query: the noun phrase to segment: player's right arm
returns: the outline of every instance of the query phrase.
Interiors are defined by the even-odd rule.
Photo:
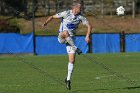
[[[65,12],[61,12],[57,14],[51,16],[47,18],[48,19],[44,22],[43,27],[47,25],[52,19],[63,18],[66,16],[67,12],[68,11],[63,11]]]
[[[49,16],[45,22],[44,21],[43,27],[44,27],[53,19],[58,18],[60,18],[55,15],[51,15],[53,16]]]

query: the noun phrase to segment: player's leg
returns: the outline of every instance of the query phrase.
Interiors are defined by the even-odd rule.
[[[62,42],[65,43],[63,42],[70,44],[72,47],[74,51],[75,49],[77,53],[80,54],[83,52],[78,48],[76,47],[73,40],[70,36],[68,32],[69,31],[64,31],[59,34],[58,38],[61,38],[58,40],[61,44]],[[60,40],[61,40],[61,41],[60,42]],[[65,40],[65,41],[64,42],[64,40]]]
[[[69,43],[72,47],[76,47],[77,48],[74,43],[68,32],[69,31],[63,31],[63,34],[68,44]]]
[[[65,80],[66,86],[66,87],[69,91],[71,88],[71,81],[70,81],[74,67],[75,59],[75,53],[76,51],[72,49],[72,46],[69,46],[68,43],[66,48],[67,48],[68,57],[69,57],[68,70],[67,76]]]
[[[58,36],[58,39],[59,43],[63,44],[64,43],[68,43],[72,46],[76,48],[76,45],[75,47],[74,43],[69,35],[68,31],[62,31],[64,32],[60,32]]]
[[[60,34],[59,32],[58,39],[59,43],[63,44],[67,42],[66,41],[65,36],[64,38],[62,31]]]
[[[76,48],[77,48],[74,44],[74,43],[70,36],[69,35],[68,31],[64,31],[60,33],[59,34],[58,38],[60,43],[61,43],[65,40],[66,40],[65,44],[67,42],[68,43],[72,46]]]
[[[69,57],[68,70],[67,80],[70,80],[73,70],[74,66],[75,58],[75,53],[69,53],[68,55]]]

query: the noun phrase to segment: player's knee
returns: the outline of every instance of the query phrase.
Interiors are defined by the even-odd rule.
[[[63,44],[67,41],[65,39],[58,39],[59,43]]]
[[[75,60],[68,61],[71,63],[74,64],[75,62]]]
[[[69,35],[68,31],[63,31],[63,34],[65,38],[69,37]]]
[[[62,44],[64,44],[66,41],[62,34],[63,33],[59,33],[58,38],[58,42]]]
[[[65,39],[60,36],[62,35],[59,35],[58,38],[59,43],[63,44],[67,41]]]
[[[69,59],[69,62],[73,64],[75,63],[75,59]]]

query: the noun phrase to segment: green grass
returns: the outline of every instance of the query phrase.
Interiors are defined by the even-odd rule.
[[[135,80],[138,84],[134,85],[120,78],[118,78],[107,71],[100,66],[96,64],[92,61],[90,61],[83,56],[81,55],[76,57],[76,62],[74,71],[72,79],[72,90],[68,91],[65,89],[64,82],[67,72],[67,64],[68,60],[67,55],[63,55],[43,56],[0,56],[0,93],[140,93],[139,83],[140,81],[140,53],[124,53],[118,54],[86,54],[99,62],[105,63],[104,64],[108,67],[112,69],[112,71],[116,71],[118,76],[120,74],[132,80]],[[132,87],[130,88],[127,87]]]

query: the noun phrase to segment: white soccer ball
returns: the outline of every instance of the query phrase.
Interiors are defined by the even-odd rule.
[[[116,10],[118,16],[123,16],[125,13],[125,8],[123,6],[119,6]]]

